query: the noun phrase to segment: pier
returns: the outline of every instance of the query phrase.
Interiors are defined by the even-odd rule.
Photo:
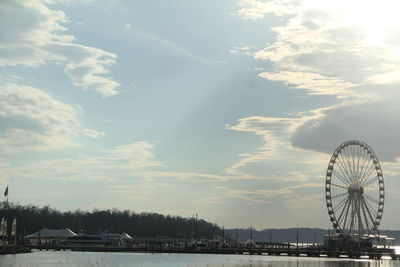
[[[44,250],[55,251],[59,250],[91,252],[112,252],[143,253],[175,253],[198,254],[226,254],[249,255],[280,256],[305,257],[349,258],[356,259],[362,258],[367,259],[387,259],[400,260],[400,255],[395,253],[395,250],[390,248],[378,248],[346,250],[330,250],[321,246],[301,247],[295,247],[285,244],[281,244],[272,246],[244,248],[246,247],[223,247],[219,248],[195,247],[190,246],[182,247],[176,247],[173,242],[157,241],[150,241],[148,242],[142,242],[140,246],[97,246],[71,246],[49,245],[31,245],[26,247],[32,251],[37,250]]]

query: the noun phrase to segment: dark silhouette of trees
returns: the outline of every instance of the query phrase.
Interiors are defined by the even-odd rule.
[[[125,232],[135,237],[142,238],[164,237],[181,238],[201,237],[210,238],[221,234],[221,229],[215,224],[209,223],[202,219],[197,221],[193,218],[185,218],[177,216],[165,215],[154,213],[141,213],[139,214],[129,210],[119,210],[115,208],[106,210],[102,210],[94,209],[92,212],[79,210],[62,212],[48,206],[40,207],[29,205],[24,206],[14,203],[9,203],[8,212],[8,227],[10,232],[13,217],[17,219],[17,232],[21,235],[26,235],[37,231],[42,228],[57,229],[68,228],[77,233],[84,229],[87,232],[100,232],[107,231],[110,233],[121,233]],[[0,202],[0,218],[6,217],[7,210],[5,202]]]

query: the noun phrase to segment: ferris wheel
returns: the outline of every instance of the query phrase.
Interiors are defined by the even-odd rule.
[[[357,236],[375,234],[382,218],[384,206],[384,182],[382,170],[377,157],[371,148],[364,142],[357,140],[351,140],[343,143],[336,148],[330,160],[327,170],[325,188],[326,203],[330,219],[336,232],[349,236]]]

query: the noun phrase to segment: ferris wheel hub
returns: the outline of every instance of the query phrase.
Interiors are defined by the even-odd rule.
[[[348,187],[348,193],[349,195],[354,197],[355,196],[360,196],[364,194],[364,188],[362,186],[358,185],[352,185]]]

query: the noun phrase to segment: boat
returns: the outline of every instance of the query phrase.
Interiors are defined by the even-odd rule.
[[[108,239],[108,235],[105,231],[104,233],[86,233],[80,234],[73,236],[71,236],[61,241],[60,242],[59,244],[63,246],[84,246],[103,247],[109,245],[111,245],[111,240]]]

